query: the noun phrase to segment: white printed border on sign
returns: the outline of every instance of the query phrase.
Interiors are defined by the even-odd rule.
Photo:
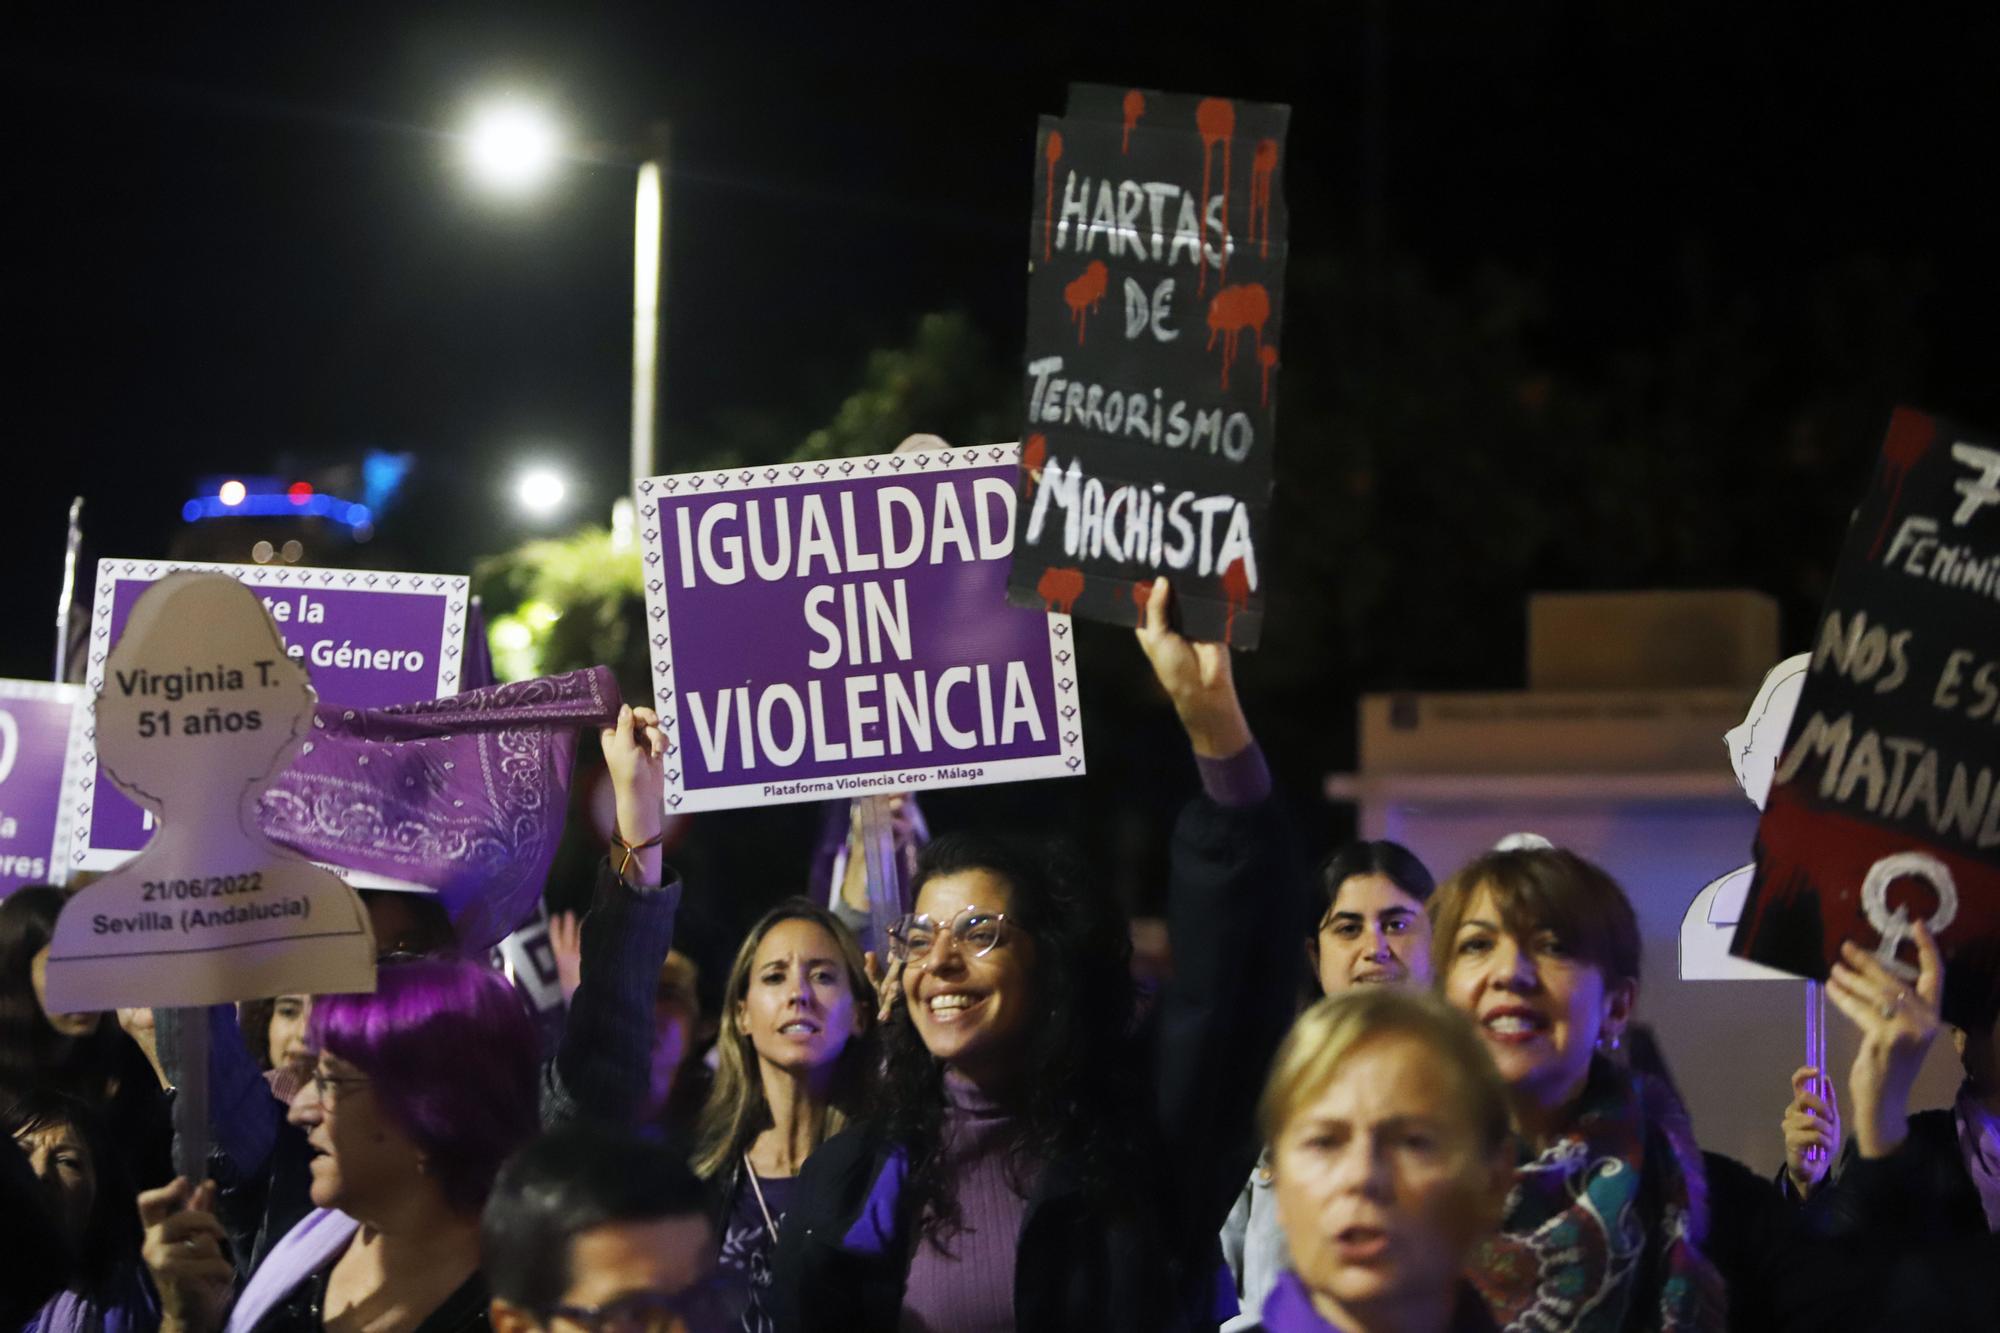
[[[1080,710],[1076,687],[1076,652],[1070,615],[1047,612],[1047,640],[1053,679],[1063,698],[1055,710],[1060,723],[1060,751],[1047,756],[912,767],[881,775],[801,780],[774,791],[764,782],[690,789],[684,784],[673,708],[660,709],[669,744],[664,803],[672,813],[687,813],[785,803],[1075,776],[1085,773]],[[655,700],[670,698],[675,687],[673,649],[664,575],[658,501],[682,487],[750,492],[909,472],[911,478],[967,469],[1018,466],[1019,444],[1012,443],[881,455],[642,479],[638,491],[649,642]],[[996,611],[1015,610],[1004,603],[1004,579],[996,596]]]
[[[316,589],[446,598],[459,609],[446,615],[437,655],[433,698],[457,693],[461,676],[469,585],[467,576],[179,561],[104,558],[98,560],[83,707],[76,708],[64,770],[64,800],[58,815],[57,849],[62,849],[62,882],[80,872],[104,872],[122,864],[134,854],[128,850],[95,847],[90,840],[98,768],[95,750],[94,701],[104,685],[115,588],[122,579],[157,580],[173,572],[220,573],[256,589],[312,591]],[[325,866],[355,887],[429,893],[423,886],[335,866]]]

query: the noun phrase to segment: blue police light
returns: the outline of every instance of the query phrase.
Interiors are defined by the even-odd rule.
[[[299,517],[321,518],[346,526],[357,540],[363,539],[359,530],[366,528],[372,532],[372,514],[367,506],[321,493],[302,494],[296,487],[273,491],[239,491],[240,483],[230,483],[213,494],[197,496],[184,504],[181,511],[184,521],[192,523],[214,518]]]

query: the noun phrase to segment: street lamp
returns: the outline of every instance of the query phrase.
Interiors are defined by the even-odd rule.
[[[520,508],[532,518],[546,519],[558,511],[566,498],[568,489],[566,480],[561,473],[548,466],[537,466],[524,471],[518,478],[515,488],[515,499]]]
[[[634,275],[632,317],[632,400],[630,446],[630,492],[614,506],[613,532],[631,532],[629,508],[639,480],[656,473],[659,364],[658,352],[662,329],[662,274],[666,242],[664,195],[669,149],[668,125],[655,121],[637,149],[595,149],[588,154],[594,157],[638,157],[634,220]],[[516,99],[491,104],[476,117],[465,139],[476,177],[507,194],[521,196],[546,179],[561,154],[561,139],[551,120],[524,101]]]
[[[506,100],[486,104],[476,111],[465,138],[466,160],[474,175],[486,186],[506,195],[524,195],[537,189],[551,174],[559,154],[562,139],[553,121],[536,106],[522,101]]]

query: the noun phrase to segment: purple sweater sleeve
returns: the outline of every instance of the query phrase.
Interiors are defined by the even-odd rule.
[[[1196,762],[1205,794],[1218,805],[1239,808],[1257,805],[1270,795],[1272,788],[1271,776],[1260,746],[1254,739],[1243,750],[1225,758],[1212,758],[1196,755]]]

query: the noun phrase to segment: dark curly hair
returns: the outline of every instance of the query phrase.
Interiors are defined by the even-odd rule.
[[[1032,1012],[1022,1085],[1027,1091],[1007,1160],[1011,1183],[1026,1194],[1038,1169],[1060,1159],[1080,1172],[1084,1195],[1095,1210],[1145,1209],[1132,1187],[1148,1147],[1140,1128],[1152,1123],[1136,1032],[1129,928],[1125,915],[1105,890],[1082,879],[1070,850],[1051,840],[953,832],[931,841],[920,854],[914,885],[916,895],[931,878],[984,870],[1009,885],[1008,921],[1035,940]],[[909,1156],[904,1201],[928,1238],[942,1244],[961,1229],[962,1219],[940,1147],[945,1105],[942,1064],[927,1050],[901,1003],[883,1030],[884,1064],[872,1123]]]

